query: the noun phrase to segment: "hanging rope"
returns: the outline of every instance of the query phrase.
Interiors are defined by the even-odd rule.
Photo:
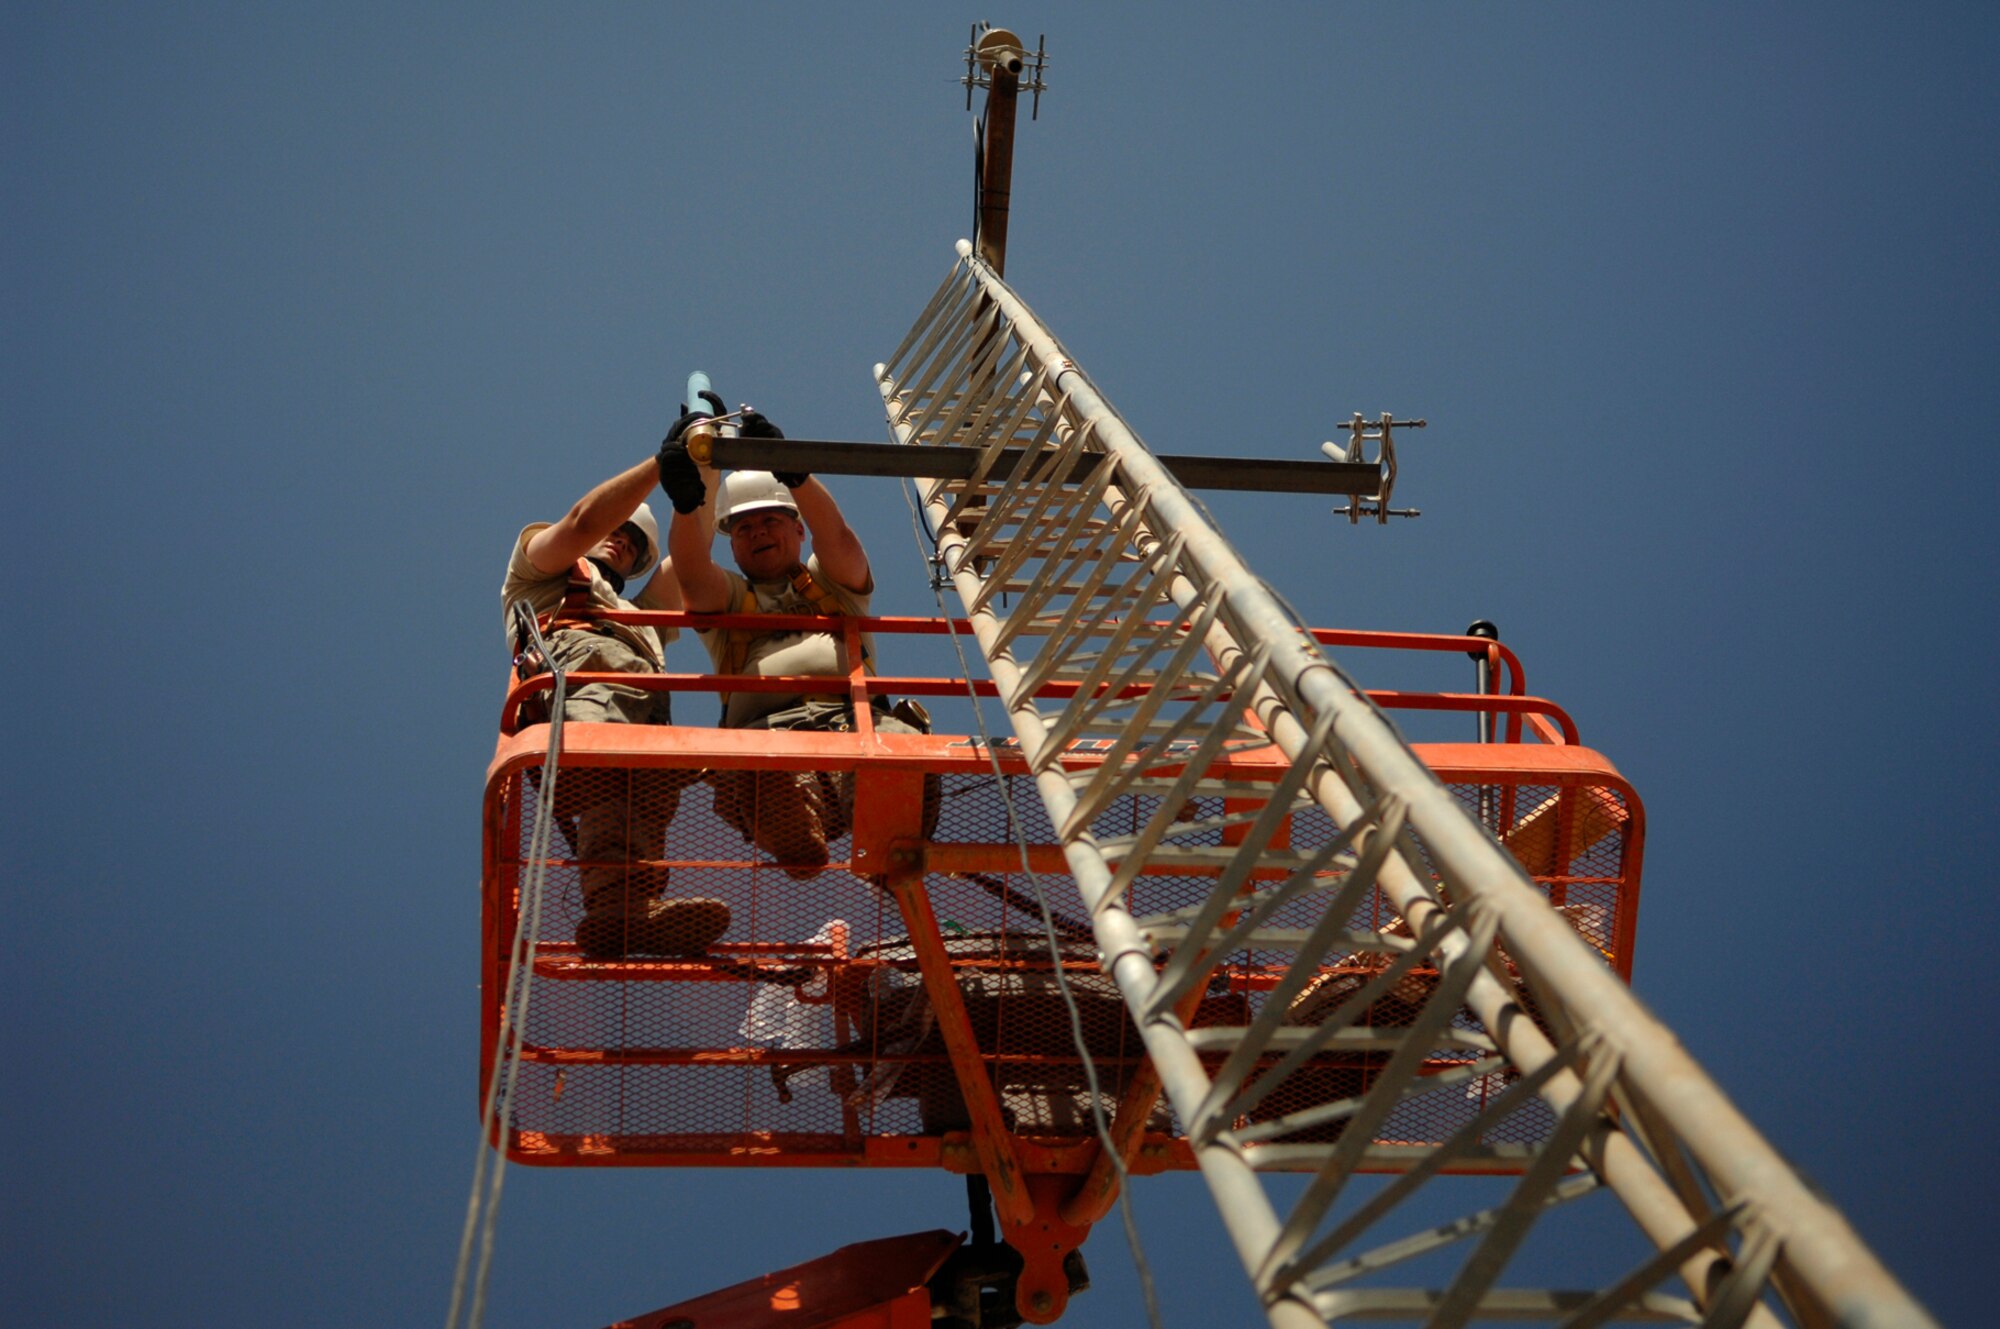
[[[1142,1245],[1130,1199],[1130,1178],[1125,1159],[1113,1141],[1103,1107],[1104,1096],[1095,1063],[1083,1030],[1081,1013],[1069,983],[1058,933],[1060,927],[1040,878],[1030,864],[1031,849],[1011,796],[1010,785],[998,760],[998,750],[987,728],[982,701],[973,684],[971,667],[953,616],[945,607],[940,577],[927,578],[957,658],[981,743],[989,757],[1010,830],[1042,920],[1055,978],[1069,1017],[1073,1043],[1079,1055],[1090,1097],[1092,1121],[1102,1149],[1118,1174],[1118,1201],[1122,1224],[1140,1282],[1150,1329],[1163,1329],[1154,1279]],[[922,553],[929,544],[925,565],[938,568],[941,555],[935,538],[927,535],[911,482],[906,479],[901,486],[911,517],[913,535]]]
[[[534,969],[526,960],[534,938],[540,934],[566,696],[566,672],[552,656],[525,600],[511,610],[552,679],[548,743],[528,853],[528,862],[506,978],[507,1001],[500,1024],[505,1047],[495,1060],[484,1098],[474,1173],[445,1329],[458,1329],[461,1309],[467,1309],[463,1329],[477,1329],[483,1319],[506,1164],[505,1145],[497,1143],[496,1126],[511,1119]],[[479,1252],[476,1273],[471,1269],[475,1244]],[[470,1283],[472,1293],[468,1309],[466,1295]]]

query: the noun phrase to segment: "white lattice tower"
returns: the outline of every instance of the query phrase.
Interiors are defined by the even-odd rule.
[[[927,519],[1054,827],[1076,888],[1240,1257],[1274,1325],[1290,1329],[1351,1317],[1457,1324],[1484,1321],[1921,1325],[1930,1321],[1831,1208],[1806,1186],[1530,883],[1515,860],[1463,809],[1254,574],[1010,288],[962,242],[959,262],[877,378],[897,442],[980,451],[972,479],[920,482]],[[1581,1288],[1501,1287],[1501,1274],[1550,1210],[1604,1192],[1657,1253]],[[1174,1008],[1204,983],[1217,958],[1248,948],[1296,957],[1247,1026],[1186,1029]],[[1508,1085],[1467,1128],[1438,1146],[1385,1152],[1371,1143],[1407,1097],[1451,1091],[1480,1076]],[[1501,1166],[1519,1173],[1505,1201],[1392,1239],[1381,1235],[1416,1190],[1441,1172]],[[1384,1064],[1365,1096],[1243,1125],[1320,1051],[1373,1052]],[[1377,974],[1321,1024],[1288,1025],[1283,1014],[1333,954],[1383,956]],[[1134,917],[1126,891],[1144,873],[1198,866],[1216,875],[1204,904],[1168,916]],[[1439,974],[1421,1013],[1408,1027],[1364,1027],[1357,1018],[1418,965]],[[1275,744],[1288,764],[1282,780],[1261,784],[1211,773],[1219,757]],[[1555,1122],[1534,1148],[1483,1143],[1497,1124],[1536,1097]],[[1462,1253],[1443,1287],[1391,1287],[1383,1271],[1440,1253]],[[1279,846],[1287,817],[1311,808],[1330,817],[1339,834],[1310,852]],[[1115,799],[1137,794],[1155,811],[1135,833],[1100,838],[1092,820]],[[1403,921],[1392,929],[1355,926],[1356,904],[1379,889]],[[1297,1200],[1279,1206],[1266,1180],[1276,1171],[1312,1173]],[[1363,1165],[1402,1174],[1364,1199],[1346,1185]],[[1065,751],[1079,738],[1110,743],[1102,761],[1065,767]],[[1279,1143],[1278,1137],[1344,1118],[1332,1143]],[[997,479],[991,464],[1008,448],[1030,448],[1037,462]],[[1036,698],[1047,683],[1074,684],[1066,701]],[[1305,903],[1315,925],[1276,927]]]

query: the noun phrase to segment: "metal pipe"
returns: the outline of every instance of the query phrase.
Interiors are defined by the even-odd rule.
[[[1663,1249],[1681,1240],[1696,1224],[1631,1139],[1606,1124],[1587,1139],[1581,1153],[1626,1207],[1645,1234]],[[1479,973],[1469,986],[1464,1000],[1519,1071],[1532,1074],[1559,1055],[1555,1047],[1521,1009],[1510,990],[1490,973]],[[1384,863],[1380,881],[1392,905],[1407,921],[1414,936],[1428,933],[1442,907],[1399,857]],[[1304,727],[1268,688],[1255,707],[1281,748],[1289,752],[1303,748]],[[1364,813],[1353,793],[1329,771],[1321,776],[1314,789],[1315,797],[1346,824]],[[1682,1263],[1683,1275],[1691,1287],[1701,1288],[1718,1281],[1728,1267],[1711,1248],[1701,1248]],[[1559,1114],[1566,1110],[1582,1090],[1581,1081],[1570,1071],[1555,1075],[1541,1094]],[[1467,944],[1462,934],[1452,932],[1438,944],[1444,958],[1456,958]]]
[[[981,126],[981,148],[978,166],[977,236],[980,253],[998,274],[1004,272],[1011,188],[1011,172],[1019,77],[1025,60],[1017,37],[1008,30],[995,28],[983,34],[978,44],[978,58],[989,74],[989,84]]]
[[[1476,691],[1484,697],[1491,689],[1491,672],[1493,652],[1490,647],[1466,652],[1475,663]],[[1496,804],[1498,792],[1492,785],[1481,785],[1478,794],[1479,820],[1490,830],[1497,830]],[[1498,628],[1491,621],[1482,619],[1473,622],[1466,630],[1466,635],[1498,641]],[[1493,742],[1493,717],[1491,712],[1482,709],[1477,716],[1478,742],[1486,744]]]
[[[1479,649],[1466,652],[1475,663],[1476,692],[1483,695],[1491,691],[1491,649]],[[1465,636],[1485,638],[1492,641],[1498,641],[1498,626],[1487,620],[1482,619],[1474,621],[1466,630]],[[1483,710],[1478,717],[1478,742],[1489,744],[1492,740],[1492,716]]]
[[[1164,1090],[1156,1064],[1149,1057],[1132,1073],[1118,1102],[1109,1128],[1110,1148],[1100,1142],[1090,1170],[1058,1211],[1064,1221],[1079,1225],[1093,1224],[1107,1214],[1117,1200],[1120,1173],[1130,1165],[1142,1143],[1146,1123]],[[1192,1019],[1205,994],[1197,982],[1175,1003],[1173,1015],[1184,1024]]]
[[[714,442],[710,464],[730,469],[801,470],[832,474],[960,480],[972,477],[980,460],[976,450],[968,448],[912,448],[906,445],[853,441],[720,437]],[[1184,486],[1228,491],[1353,495],[1372,492],[1377,480],[1375,467],[1363,464],[1271,457],[1167,455],[1157,458]],[[1041,455],[1024,448],[1005,448],[993,458],[986,478],[997,483],[1011,478],[1024,463]],[[1083,453],[1060,482],[1081,483],[1101,458],[1100,453]]]
[[[1697,1225],[1631,1138],[1603,1123],[1581,1150],[1587,1161],[1625,1205],[1645,1234],[1663,1249],[1683,1241]],[[1490,973],[1476,973],[1464,999],[1518,1069],[1531,1074],[1557,1056],[1557,1050],[1520,1008],[1511,991]],[[1401,858],[1392,856],[1383,865],[1380,880],[1386,896],[1418,936],[1428,933],[1442,907]],[[1310,736],[1289,704],[1267,681],[1249,703],[1282,752],[1293,759],[1310,747]],[[1359,798],[1334,772],[1323,769],[1311,787],[1315,798],[1333,814],[1337,824],[1352,824],[1368,815]],[[1713,1248],[1696,1248],[1680,1264],[1689,1287],[1713,1291],[1730,1272],[1730,1261]],[[1560,1115],[1583,1089],[1575,1073],[1564,1071],[1552,1078],[1541,1094]],[[1208,637],[1218,668],[1226,669],[1243,648],[1219,626]],[[1184,577],[1177,579],[1173,595],[1185,610],[1200,596],[1200,589]],[[1439,945],[1441,960],[1458,956],[1467,944],[1463,935],[1451,932]],[[1775,1329],[1776,1322],[1763,1307],[1756,1307],[1747,1322],[1758,1329]],[[1114,503],[1125,502],[1120,491],[1113,489]],[[1185,1117],[1194,1110],[1175,1102]]]

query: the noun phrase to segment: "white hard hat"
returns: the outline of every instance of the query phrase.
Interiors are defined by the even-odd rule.
[[[722,480],[718,501],[717,526],[727,533],[736,517],[759,509],[782,508],[797,516],[800,510],[790,490],[769,471],[733,471]]]
[[[637,527],[646,539],[646,548],[641,550],[630,576],[636,580],[653,571],[663,556],[659,526],[648,504],[642,501],[628,520],[629,524]]]

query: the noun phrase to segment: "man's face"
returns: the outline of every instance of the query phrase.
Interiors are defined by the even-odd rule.
[[[633,524],[628,522],[616,529],[591,551],[591,557],[600,558],[629,577],[641,570],[636,566],[644,548],[644,540]]]
[[[746,513],[734,519],[728,533],[734,558],[742,573],[752,580],[772,580],[784,578],[799,561],[805,533],[803,522],[794,514],[782,508],[767,508]]]

